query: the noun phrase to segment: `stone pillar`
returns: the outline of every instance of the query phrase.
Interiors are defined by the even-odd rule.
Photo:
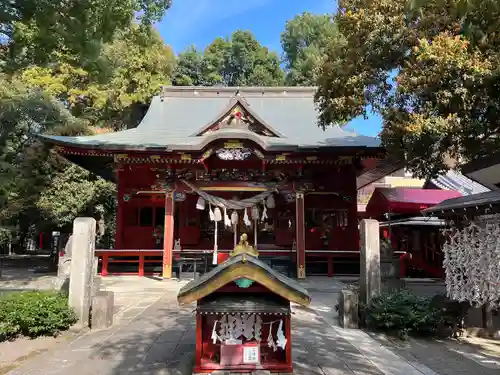
[[[362,219],[360,225],[360,255],[361,259],[360,264],[360,301],[365,304],[369,304],[371,298],[380,294],[381,286],[380,253],[379,222],[378,221],[369,219]]]
[[[304,204],[304,192],[297,192],[296,195],[296,241],[297,263],[297,278],[302,279],[306,278],[305,259],[305,224],[304,215],[305,211]]]
[[[75,310],[78,320],[78,324],[81,328],[88,327],[93,285],[94,269],[94,260],[96,229],[96,221],[92,218],[76,218],[73,224],[73,232],[71,244],[71,270],[69,290],[69,305]]]
[[[167,191],[165,195],[165,210],[164,233],[164,249],[163,258],[162,277],[168,279],[172,278],[172,256],[174,244],[174,191]]]

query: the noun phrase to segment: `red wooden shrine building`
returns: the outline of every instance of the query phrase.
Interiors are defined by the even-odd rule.
[[[396,187],[398,188],[376,188],[373,193],[366,207],[365,217],[373,218],[380,221],[381,237],[391,243],[393,251],[402,255],[401,271],[400,276],[414,276],[443,277],[444,271],[442,266],[443,256],[441,248],[443,240],[440,231],[445,225],[444,221],[434,217],[423,217],[422,211],[438,204],[445,200],[463,196],[459,191],[443,189],[428,189]]]
[[[95,251],[101,259],[102,274],[119,271],[120,262],[137,262],[139,274],[160,271],[164,277],[171,277],[176,258],[189,259],[206,253],[209,260],[214,248],[220,257],[233,248],[240,233],[247,232],[251,242],[259,251],[262,258],[276,259],[281,256],[292,260],[298,276],[305,277],[306,269],[332,275],[336,264],[344,258],[350,258],[359,263],[358,225],[356,194],[358,189],[402,167],[387,160],[378,139],[354,134],[334,125],[324,131],[318,127],[313,88],[275,88],[165,87],[159,96],[154,97],[146,114],[137,128],[111,133],[80,137],[42,136],[42,140],[66,158],[106,179],[117,182],[118,203],[114,249]],[[220,221],[215,231],[214,214],[215,210]],[[155,268],[155,264],[161,264],[161,269]]]

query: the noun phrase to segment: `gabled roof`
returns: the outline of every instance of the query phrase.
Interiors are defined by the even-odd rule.
[[[386,213],[405,214],[418,214],[422,210],[435,205],[447,199],[461,197],[461,194],[455,191],[448,190],[409,188],[376,188],[373,193],[366,207],[366,214],[372,217],[379,217]]]
[[[274,129],[272,125],[267,123],[257,114],[247,102],[239,94],[230,100],[227,106],[215,119],[211,119],[204,127],[195,133],[190,136],[201,136],[208,130],[214,126],[214,124],[217,124],[224,120],[234,109],[241,107],[251,118],[264,127],[274,136],[281,137],[285,137],[285,135]]]
[[[42,140],[49,143],[66,146],[112,150],[129,150],[196,151],[202,149],[210,139],[208,135],[199,137],[200,132],[222,116],[236,104],[241,104],[255,119],[275,133],[277,137],[262,136],[248,130],[225,128],[209,134],[217,139],[241,138],[253,140],[266,150],[287,151],[335,147],[380,148],[380,139],[360,135],[345,130],[338,126],[333,126],[323,130],[318,127],[318,114],[314,101],[315,88],[285,87],[254,87],[240,88],[200,87],[165,87],[161,95],[153,98],[148,111],[137,128],[122,131],[91,136],[72,137],[52,136],[41,136]]]
[[[310,298],[307,290],[295,281],[279,273],[257,258],[247,254],[240,254],[230,258],[209,272],[185,285],[178,293],[178,302],[182,305],[191,303],[210,295],[226,285],[241,278],[249,279],[265,287],[269,290],[287,300],[293,302],[306,306],[310,304]]]

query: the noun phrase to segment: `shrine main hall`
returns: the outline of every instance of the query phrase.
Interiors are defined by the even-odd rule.
[[[334,125],[324,130],[318,126],[318,114],[314,101],[315,88],[306,87],[165,87],[153,99],[143,119],[136,128],[98,135],[69,137],[43,135],[41,140],[67,159],[105,179],[114,181],[117,186],[116,240],[112,249],[96,249],[102,275],[111,273],[160,274],[165,278],[173,277],[175,268],[182,272],[182,263],[194,260],[201,273],[225,260],[244,232],[248,240],[270,264],[284,258],[295,277],[303,278],[312,273],[334,275],[337,265],[349,263],[359,267],[359,248],[357,190],[400,168],[399,164],[388,160],[378,138],[359,135]]]

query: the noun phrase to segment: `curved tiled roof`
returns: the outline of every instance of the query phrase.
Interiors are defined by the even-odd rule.
[[[50,136],[41,136],[45,142],[69,146],[110,149],[147,150],[199,150],[207,144],[207,135],[195,136],[212,121],[225,113],[231,104],[239,102],[252,113],[263,124],[276,132],[277,137],[269,137],[238,129],[217,130],[213,133],[213,138],[234,138],[251,139],[267,150],[286,150],[331,147],[355,147],[380,148],[380,139],[360,135],[345,130],[338,126],[332,126],[324,130],[318,127],[318,114],[314,101],[315,88],[264,88],[252,87],[246,88],[168,87],[163,90],[162,95],[154,97],[145,116],[137,128],[122,131],[91,136],[72,137]]]

